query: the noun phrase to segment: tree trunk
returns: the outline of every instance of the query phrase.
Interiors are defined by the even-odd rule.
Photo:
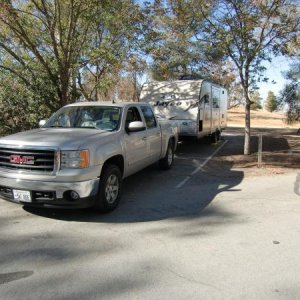
[[[246,97],[245,116],[245,129],[244,148],[244,155],[250,155],[251,136],[250,116],[250,111],[251,101],[249,98],[248,93],[246,93],[245,97]]]
[[[245,129],[244,148],[244,155],[250,155],[251,138],[250,113],[251,103],[252,103],[249,96],[249,76],[250,62],[248,59],[245,66],[245,73],[244,71],[245,76],[244,77],[241,71],[241,77],[242,85],[244,90],[246,102],[245,111]]]
[[[69,96],[69,92],[70,78],[70,71],[66,66],[60,73],[61,94],[60,103],[61,101],[61,108],[70,102]]]

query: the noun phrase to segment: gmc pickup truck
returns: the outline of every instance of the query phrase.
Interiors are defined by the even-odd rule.
[[[177,127],[167,121],[158,121],[149,105],[145,103],[118,103],[114,104],[106,102],[82,102],[68,105],[60,109],[47,121],[40,121],[40,128],[11,135],[0,139],[0,196],[4,199],[25,205],[64,208],[80,208],[92,206],[103,213],[113,210],[118,204],[121,194],[122,179],[158,161],[161,169],[169,169],[172,165],[178,140]]]

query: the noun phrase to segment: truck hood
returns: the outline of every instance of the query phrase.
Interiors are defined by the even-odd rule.
[[[15,146],[34,146],[49,147],[58,148],[66,150],[76,150],[86,146],[86,143],[91,137],[100,136],[102,137],[114,134],[111,132],[103,131],[96,129],[72,128],[41,128],[18,133],[7,136],[0,139],[0,144],[10,145]]]

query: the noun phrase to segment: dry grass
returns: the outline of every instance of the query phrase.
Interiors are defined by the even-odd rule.
[[[292,125],[287,125],[285,114],[281,112],[275,112],[271,113],[263,110],[256,111],[251,111],[251,127],[254,128],[300,128],[300,122]],[[244,127],[245,119],[245,115],[244,108],[236,108],[228,110],[228,127]]]

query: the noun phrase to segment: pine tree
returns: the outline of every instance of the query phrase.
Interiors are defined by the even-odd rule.
[[[268,95],[265,102],[265,109],[270,112],[272,112],[276,110],[277,110],[278,106],[278,104],[277,99],[275,95],[271,90],[270,92],[269,90]]]
[[[258,91],[256,91],[250,94],[250,98],[252,103],[251,106],[251,110],[257,110],[262,108],[261,101],[262,99]]]
[[[294,62],[290,67],[290,69],[285,75],[285,77],[288,81],[284,87],[280,94],[281,105],[287,105],[287,121],[291,124],[295,122],[300,122],[300,54],[298,57],[298,61]],[[300,38],[298,43],[300,47]]]

